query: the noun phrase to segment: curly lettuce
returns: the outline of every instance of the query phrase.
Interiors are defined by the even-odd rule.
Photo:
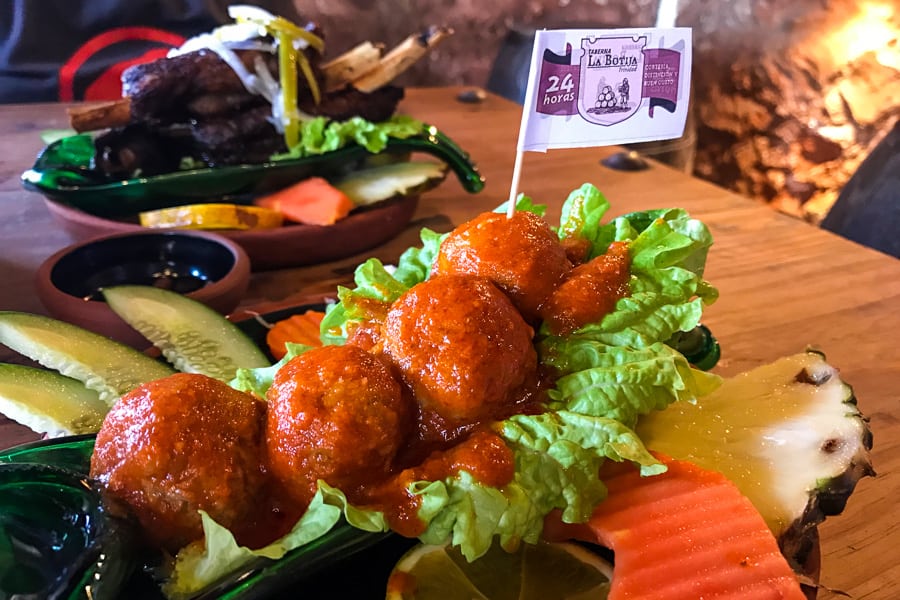
[[[405,139],[422,133],[424,126],[422,122],[405,115],[395,115],[385,121],[374,123],[357,116],[344,121],[332,121],[324,117],[317,117],[300,122],[299,142],[286,152],[272,156],[273,161],[318,155],[334,151],[354,143],[365,148],[372,153],[378,153],[385,149],[389,138]]]

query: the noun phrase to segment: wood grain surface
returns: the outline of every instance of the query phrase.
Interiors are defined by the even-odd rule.
[[[557,219],[562,201],[570,190],[584,182],[595,183],[612,203],[611,216],[639,209],[682,206],[709,225],[715,238],[706,275],[722,294],[703,319],[722,343],[723,357],[716,370],[727,376],[814,346],[820,348],[856,391],[861,409],[870,419],[875,441],[873,457],[878,476],[861,482],[842,516],[831,518],[821,527],[822,553],[821,599],[891,600],[900,597],[900,551],[894,537],[900,533],[900,405],[897,387],[900,383],[900,356],[897,339],[900,328],[900,261],[850,242],[717,187],[658,164],[643,172],[612,171],[599,163],[618,148],[599,148],[526,154],[520,190],[550,206],[548,219]],[[484,103],[461,103],[455,99],[462,88],[409,89],[401,110],[440,127],[470,153],[488,181],[483,193],[469,196],[453,178],[423,197],[412,223],[396,238],[370,253],[389,263],[396,260],[404,249],[417,243],[420,226],[445,231],[507,199],[521,112],[518,106],[489,94]],[[40,196],[23,190],[19,178],[41,147],[40,130],[65,127],[64,105],[0,106],[0,308],[45,313],[31,285],[34,271],[46,257],[72,241],[51,218]],[[317,266],[256,273],[241,308],[263,311],[316,299],[333,292],[337,284],[350,282],[353,270],[365,255]],[[0,419],[0,448],[36,438],[30,431]],[[0,361],[21,361],[11,352],[0,348]]]

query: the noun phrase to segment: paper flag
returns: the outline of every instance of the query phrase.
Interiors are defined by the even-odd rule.
[[[684,133],[690,93],[692,36],[690,28],[628,28],[619,29],[540,30],[536,33],[517,151],[544,151],[554,148],[572,148],[620,144],[677,138]]]

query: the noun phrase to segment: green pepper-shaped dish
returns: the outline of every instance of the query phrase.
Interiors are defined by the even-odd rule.
[[[22,182],[27,189],[41,193],[51,200],[99,217],[114,218],[173,206],[211,201],[247,202],[252,195],[268,192],[314,175],[325,176],[346,173],[374,155],[360,145],[349,144],[337,150],[307,157],[274,160],[264,163],[184,170],[165,174],[121,180],[111,180],[93,169],[94,145],[90,135],[82,134],[60,139],[47,146],[39,155],[33,167],[22,174]],[[380,154],[426,153],[444,161],[456,175],[466,192],[477,193],[484,188],[484,180],[476,166],[458,145],[434,126],[424,125],[421,133],[404,139],[388,138],[386,147]]]

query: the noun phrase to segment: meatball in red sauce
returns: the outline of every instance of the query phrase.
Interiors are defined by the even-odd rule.
[[[551,333],[555,335],[568,335],[588,324],[601,321],[604,316],[613,311],[618,300],[629,294],[630,270],[631,263],[627,242],[614,242],[609,247],[606,253],[574,268],[567,278],[553,293],[548,300],[541,308],[541,313]]]
[[[383,332],[384,352],[398,368],[403,378],[412,390],[420,407],[420,436],[446,440],[457,436],[457,427],[507,415],[515,402],[521,398],[523,389],[536,376],[537,358],[532,342],[533,330],[525,321],[507,296],[486,278],[460,275],[441,275],[414,286],[396,301],[388,313]]]
[[[466,274],[487,277],[511,297],[514,303],[528,321],[533,321],[538,315],[538,310],[572,267],[565,250],[558,238],[543,218],[527,211],[516,211],[511,218],[502,213],[484,213],[453,230],[442,244],[433,268],[433,275]]]
[[[345,492],[389,474],[394,456],[411,431],[413,412],[411,401],[384,361],[355,346],[347,345],[316,348],[294,358],[278,371],[267,394],[268,406],[266,441],[268,462],[271,473],[295,501],[307,504],[315,494],[319,478]]]
[[[122,397],[110,410],[97,436],[89,475],[102,483],[112,495],[130,507],[146,532],[150,542],[173,552],[202,536],[200,508],[218,522],[236,533],[253,520],[260,504],[265,478],[261,465],[265,405],[251,395],[238,391],[219,381],[203,375],[182,373],[144,384]]]

